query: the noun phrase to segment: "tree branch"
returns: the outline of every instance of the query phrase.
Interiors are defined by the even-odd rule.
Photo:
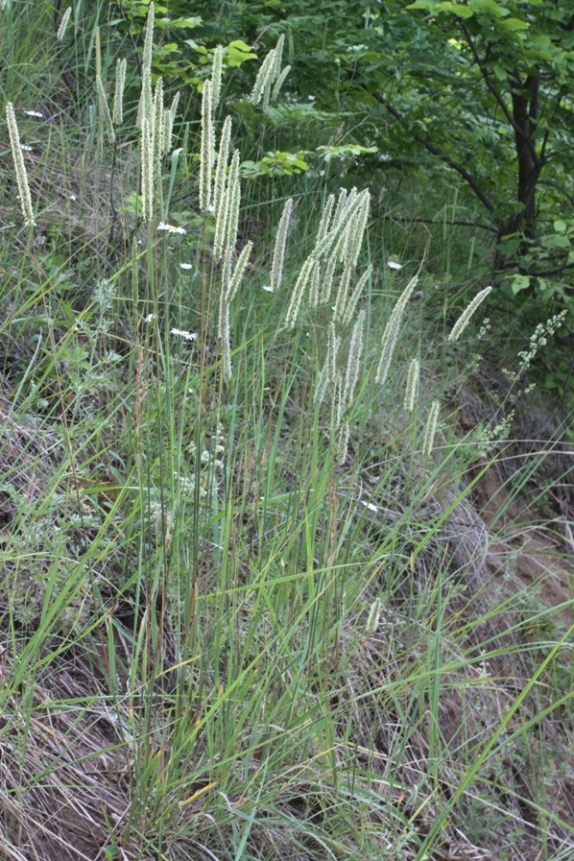
[[[422,136],[415,133],[412,137],[432,154],[437,157],[454,170],[464,179],[474,193],[489,212],[494,213],[496,208],[488,196],[480,187],[475,179],[463,166]],[[406,121],[405,117],[380,93],[367,90],[378,102],[384,106],[395,119],[404,124]]]
[[[498,235],[498,229],[490,225],[486,225],[479,222],[459,220],[448,221],[448,225],[461,226],[466,226],[475,228],[479,228]],[[435,224],[439,223],[436,219],[414,218],[402,217],[390,214],[384,214],[381,218],[389,218],[399,222],[416,223]]]
[[[493,84],[491,78],[480,57],[473,39],[465,24],[461,22],[460,26],[473,55],[475,61],[488,89],[495,99],[502,111],[505,117],[517,136],[521,138],[529,149],[532,159],[536,163],[538,159],[531,135],[525,135],[523,130],[517,122],[499,90]],[[515,79],[515,86],[520,89],[523,85],[518,75]]]

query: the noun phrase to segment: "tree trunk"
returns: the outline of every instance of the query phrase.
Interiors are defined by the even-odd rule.
[[[517,201],[522,208],[510,218],[503,227],[504,233],[509,234],[522,230],[527,244],[535,238],[536,202],[536,190],[544,162],[537,154],[533,135],[537,125],[539,76],[529,76],[524,82],[518,81],[511,91],[513,124],[518,167]]]

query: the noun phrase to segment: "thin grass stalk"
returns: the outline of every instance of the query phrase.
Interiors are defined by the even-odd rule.
[[[337,374],[337,357],[341,339],[337,335],[334,321],[331,321],[328,331],[327,352],[323,368],[320,374],[319,381],[314,398],[314,402],[319,405],[323,402],[329,383],[335,383]]]

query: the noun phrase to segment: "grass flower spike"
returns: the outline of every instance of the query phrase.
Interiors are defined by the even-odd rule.
[[[214,134],[213,117],[212,84],[211,80],[206,80],[204,84],[202,99],[201,128],[200,163],[199,186],[199,203],[201,211],[209,211],[212,200],[212,181],[211,176],[213,168],[215,138]]]
[[[358,380],[360,369],[360,362],[363,350],[364,337],[365,311],[362,309],[353,328],[349,347],[348,356],[343,389],[343,400],[347,408],[351,407],[353,402],[355,389]]]
[[[440,400],[434,400],[429,411],[423,437],[422,452],[424,456],[430,456],[433,448],[440,408]]]
[[[109,109],[106,93],[101,79],[98,74],[96,77],[96,85],[98,93],[100,112],[101,119],[106,129],[108,139],[113,145],[115,142],[115,133]]]
[[[60,22],[57,33],[57,41],[62,42],[64,38],[65,34],[70,18],[72,9],[70,5],[65,11]]]
[[[406,305],[418,282],[418,278],[416,275],[409,283],[397,301],[394,307],[383,334],[380,359],[376,375],[376,381],[383,386],[386,381],[404,312]]]
[[[29,186],[20,140],[13,104],[8,102],[6,108],[6,117],[17,184],[19,198],[26,225],[33,228],[35,222]]]
[[[488,286],[477,294],[460,316],[454,325],[448,339],[450,341],[456,341],[460,336],[466,327],[475,311],[484,300],[488,296],[492,289],[492,287]]]
[[[223,52],[223,45],[218,45],[214,51],[211,77],[213,89],[213,110],[215,111],[219,104],[221,93],[222,72]]]
[[[286,202],[278,225],[271,270],[271,287],[273,292],[278,290],[281,284],[286,246],[287,236],[293,205],[293,199],[289,198]]]
[[[142,200],[142,219],[147,222],[153,220],[154,200],[154,176],[153,153],[153,146],[151,122],[148,117],[144,117],[141,124],[140,147],[141,180]],[[165,226],[158,229],[167,229]]]
[[[287,328],[293,328],[295,324],[305,289],[315,263],[315,258],[311,255],[306,260],[301,268],[299,275],[295,284],[286,316],[285,324]]]
[[[127,66],[126,58],[117,60],[116,69],[116,76],[114,97],[112,115],[113,122],[118,125],[122,124],[123,120],[123,99]]]
[[[409,366],[404,404],[405,411],[412,412],[414,409],[419,382],[420,370],[419,359],[413,358]]]

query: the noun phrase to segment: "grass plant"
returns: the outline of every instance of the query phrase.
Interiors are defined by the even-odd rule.
[[[566,572],[571,559],[571,453],[550,438],[527,456],[485,429],[457,430],[451,393],[468,385],[474,364],[470,316],[489,292],[484,286],[468,308],[450,307],[452,345],[413,300],[418,275],[382,267],[369,232],[370,199],[368,190],[311,189],[242,184],[241,141],[222,97],[221,51],[215,51],[213,81],[206,80],[194,128],[178,123],[177,102],[164,109],[162,82],[150,79],[154,10],[150,3],[139,94],[133,95],[134,56],[116,57],[103,10],[73,4],[51,32],[34,25],[28,2],[2,8],[5,39],[34,27],[20,48],[26,69],[34,39],[41,45],[46,80],[7,75],[3,95],[14,107],[22,143],[34,138],[34,150],[23,153],[32,203],[21,215],[7,133],[0,204],[10,248],[2,251],[2,386],[0,397],[1,716],[0,852],[12,859],[209,859],[213,861],[482,858],[567,860],[573,851],[574,821],[566,797],[572,782],[572,596],[545,603],[548,568]],[[251,98],[264,117],[285,84],[281,41],[264,62]],[[525,543],[520,502],[527,495],[533,513],[557,492],[565,511],[543,535],[536,520]],[[487,523],[471,500],[495,473],[497,510]],[[516,575],[519,564],[544,557],[528,585]],[[110,114],[106,84],[119,58],[117,94]],[[263,222],[267,227],[249,238],[248,226]],[[42,119],[22,113],[38,105]],[[521,469],[507,469],[515,454]]]

